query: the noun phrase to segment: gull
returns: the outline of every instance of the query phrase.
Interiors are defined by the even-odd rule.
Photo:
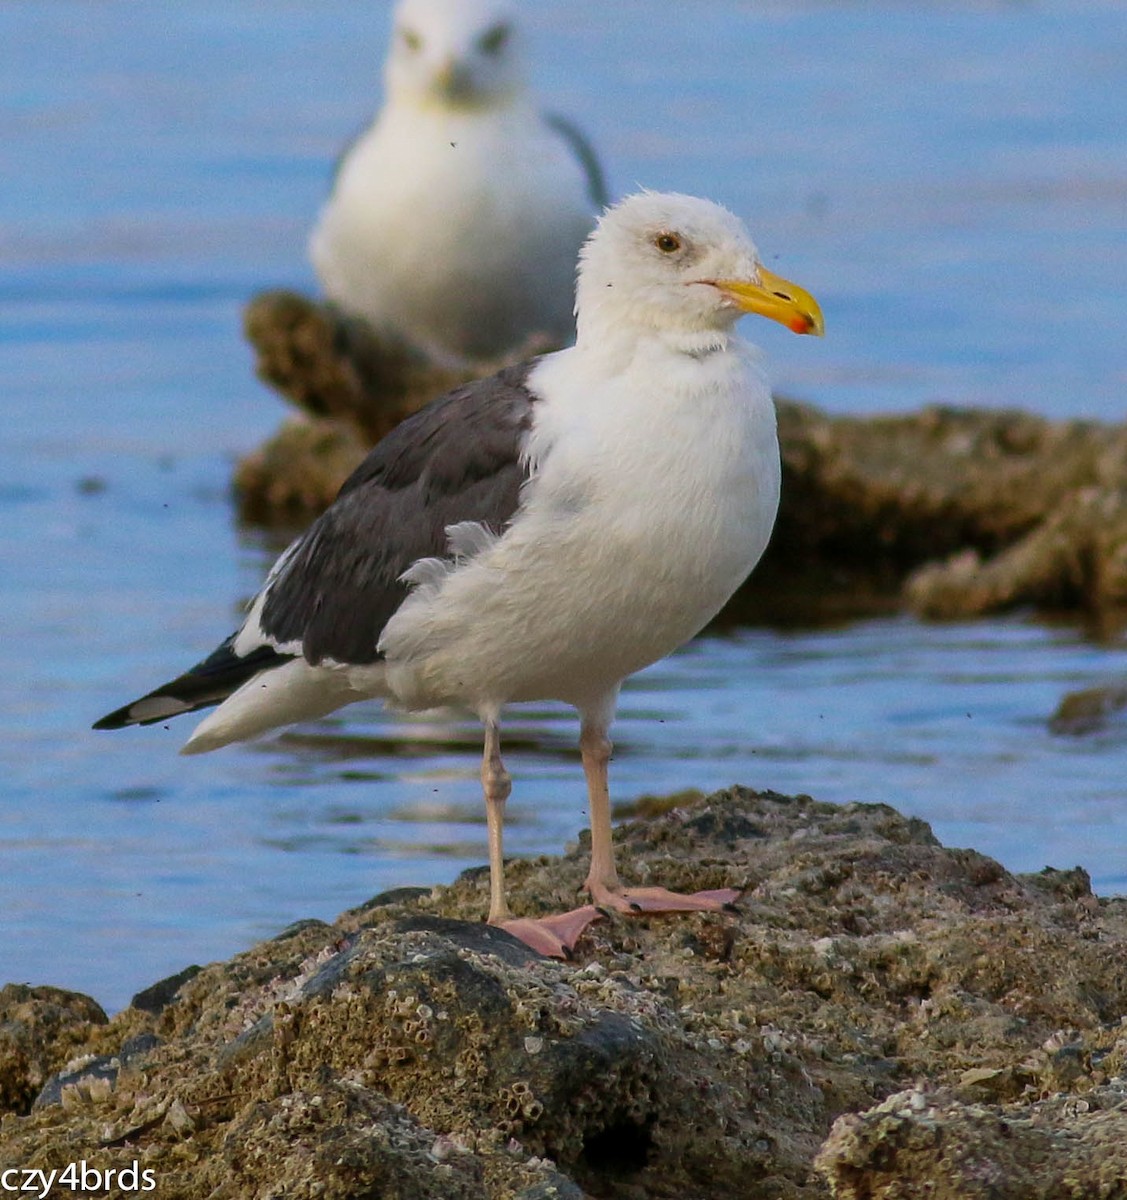
[[[402,0],[395,10],[385,73],[385,103],[374,122],[342,156],[331,192],[310,239],[310,256],[326,297],[347,314],[364,318],[381,334],[407,343],[440,365],[463,365],[496,359],[536,338],[554,346],[567,345],[574,333],[571,305],[576,255],[608,197],[598,160],[581,133],[562,117],[543,114],[525,81],[522,37],[513,6],[496,0]]]
[[[736,335],[734,324],[745,313],[759,313],[801,333],[823,333],[822,312],[808,292],[766,270],[741,221],[723,207],[691,196],[643,192],[608,210],[581,251],[576,298],[576,344],[458,388],[408,418],[371,451],[324,514],[279,557],[238,630],[189,672],[100,720],[95,729],[150,723],[219,703],[189,737],[184,753],[206,752],[373,696],[411,712],[451,706],[476,713],[485,728],[481,776],[487,817],[491,882],[489,919],[543,953],[566,957],[583,931],[604,909],[625,913],[723,909],[739,895],[730,888],[684,896],[659,887],[624,887],[615,863],[608,782],[611,725],[622,681],[687,642],[709,622],[753,569],[768,542],[779,500],[780,462],[774,409],[759,350]],[[568,913],[535,919],[512,916],[504,885],[503,815],[512,782],[501,755],[501,712],[510,703],[561,700],[577,709],[593,846],[585,888],[591,901]]]

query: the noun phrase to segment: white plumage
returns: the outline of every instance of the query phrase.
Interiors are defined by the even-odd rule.
[[[416,589],[385,627],[380,643],[388,663],[388,688],[410,709],[455,703],[482,713],[511,701],[560,699],[578,707],[609,701],[623,679],[687,641],[717,612],[751,570],[766,545],[777,505],[780,466],[767,388],[745,386],[760,379],[758,368],[741,354],[693,365],[699,391],[667,386],[679,364],[657,344],[608,379],[593,378],[587,361],[573,350],[544,360],[528,379],[529,388],[544,397],[528,452],[542,455],[518,518],[502,536],[434,584]],[[567,431],[554,436],[546,431],[558,423]]]
[[[575,257],[606,197],[596,161],[580,135],[564,121],[543,115],[525,82],[520,31],[512,5],[495,0],[404,0],[396,7],[385,73],[386,101],[374,123],[343,156],[334,186],[310,240],[310,256],[327,297],[348,313],[367,319],[379,332],[401,338],[441,362],[493,359],[540,335],[558,345],[571,341]]]
[[[589,907],[542,922],[512,921],[503,892],[501,817],[510,784],[500,757],[499,722],[505,704],[556,698],[576,706],[591,807],[593,850],[587,888],[596,904],[625,911],[718,908],[732,895],[678,896],[660,889],[623,889],[614,868],[606,778],[610,725],[622,679],[686,642],[715,615],[756,564],[769,538],[778,503],[780,468],[773,404],[756,349],[735,336],[733,325],[744,312],[759,312],[802,332],[821,333],[821,313],[809,294],[766,271],[740,222],[723,208],[691,197],[644,193],[610,209],[583,250],[577,295],[578,334],[575,346],[455,392],[404,423],[371,453],[330,510],[278,562],[240,630],[198,668],[103,721],[109,727],[182,711],[195,695],[213,704],[221,675],[229,696],[188,740],[186,753],[207,750],[374,695],[412,710],[454,705],[477,712],[487,730],[483,782],[489,817],[493,890],[490,918],[545,952],[564,952],[596,913]]]

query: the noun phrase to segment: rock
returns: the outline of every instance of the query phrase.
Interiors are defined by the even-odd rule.
[[[48,1078],[80,1049],[92,1024],[105,1025],[108,1019],[102,1008],[88,996],[52,987],[31,987],[12,983],[0,989],[0,1115],[7,1112],[26,1113]]]
[[[86,1099],[96,1095],[106,1096],[110,1093],[122,1068],[127,1067],[160,1044],[160,1039],[151,1033],[141,1033],[124,1041],[116,1054],[85,1056],[49,1078],[34,1100],[33,1109],[58,1104],[73,1103],[76,1094]]]
[[[944,1090],[932,1093],[919,1089],[898,1093],[864,1115],[840,1117],[815,1164],[829,1183],[835,1200],[903,1200],[925,1194],[932,1200],[1076,1200],[1080,1197],[1120,1200],[1127,1196],[1127,1083],[1114,1086],[1093,1087],[1082,1100],[1057,1096],[1033,1104],[1000,1106],[963,1103]]]
[[[1127,606],[1127,428],[1090,421],[1051,421],[1018,411],[958,410],[939,406],[896,417],[828,416],[807,405],[779,404],[780,434],[784,463],[783,499],[776,534],[757,575],[774,566],[779,581],[807,579],[806,591],[845,590],[846,600],[876,612],[890,595],[912,611],[932,619],[961,619],[1028,605],[1049,612],[1077,612],[1101,634],[1117,630]]]
[[[945,619],[961,619],[1024,605],[1050,612],[1078,611],[1088,616],[1097,633],[1116,633],[1127,610],[1127,487],[1081,487],[1060,497],[1058,508],[1046,514],[1032,530],[985,560],[977,548],[963,549],[945,561],[926,564],[909,575],[905,588],[910,607],[924,616]]]
[[[131,1007],[155,1015],[159,1014],[175,997],[181,987],[202,970],[198,965],[190,965],[179,972],[153,984],[134,995],[131,1001]]]
[[[335,308],[289,291],[271,291],[254,296],[244,312],[244,330],[256,353],[256,373],[307,415],[351,423],[371,445],[409,413],[432,397],[473,377],[471,371],[445,369],[426,362],[409,348],[380,338],[361,320],[348,317]]]
[[[1122,725],[1127,713],[1127,684],[1106,684],[1065,694],[1049,722],[1049,729],[1057,735],[1074,736],[1106,732],[1117,724]]]
[[[69,1050],[117,1058],[92,1086],[73,1081],[26,1116],[0,1122],[0,1162],[57,1165],[80,1159],[153,1170],[161,1196],[419,1197],[794,1200],[827,1196],[1119,1196],[1127,1093],[1127,900],[1096,898],[1082,869],[1014,876],[983,854],[940,846],[925,823],[878,805],[833,805],[736,788],[650,814],[615,831],[629,882],[659,880],[680,889],[744,887],[737,913],[607,920],[592,927],[572,963],[543,960],[507,934],[481,924],[489,885],[476,870],[446,888],[398,890],[343,914],[335,923],[299,922],[274,939],[183,980],[157,1012],[129,1007]],[[532,915],[571,902],[586,870],[582,847],[564,858],[512,862],[509,892],[516,911]]]

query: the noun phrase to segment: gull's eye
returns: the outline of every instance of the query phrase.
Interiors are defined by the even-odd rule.
[[[667,232],[663,232],[656,235],[654,239],[654,244],[662,253],[671,254],[681,249],[682,245],[681,238],[673,233]]]
[[[409,52],[416,53],[422,49],[423,43],[421,35],[414,30],[409,28],[405,28],[400,31],[400,39]]]
[[[483,53],[493,56],[500,53],[509,41],[511,34],[511,26],[503,23],[495,26],[480,37],[478,44]]]

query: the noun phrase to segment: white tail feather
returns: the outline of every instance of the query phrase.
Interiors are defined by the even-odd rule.
[[[280,726],[321,717],[346,704],[379,692],[367,688],[359,692],[352,684],[349,668],[337,664],[313,666],[299,657],[279,667],[260,672],[244,684],[198,725],[180,753],[187,754],[205,753],[235,742],[247,740]],[[365,668],[370,681],[372,668]]]

